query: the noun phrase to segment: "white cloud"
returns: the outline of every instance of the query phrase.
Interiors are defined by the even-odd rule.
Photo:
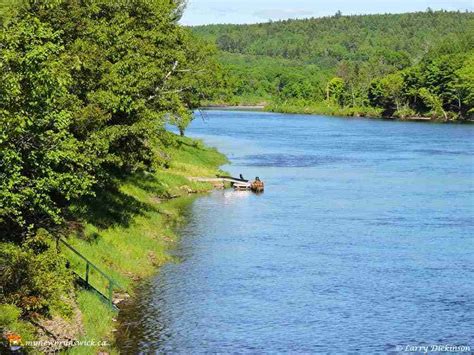
[[[419,11],[424,11],[428,6],[434,9],[461,10],[467,9],[474,10],[474,0],[360,0],[356,1],[352,0],[188,0],[188,6],[181,21],[182,24],[193,25],[216,23],[250,23],[263,22],[269,20],[279,20],[291,18],[303,18],[333,15],[337,10],[341,10],[343,14],[396,13]]]
[[[268,19],[284,19],[298,17],[309,17],[314,14],[312,11],[306,9],[284,8],[273,8],[271,9],[262,9],[254,12],[254,16],[267,20]]]
[[[426,7],[430,7],[441,8],[447,10],[474,10],[474,1],[470,0],[429,0],[431,1],[426,1]]]

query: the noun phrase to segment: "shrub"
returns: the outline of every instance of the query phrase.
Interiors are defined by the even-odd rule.
[[[9,304],[0,304],[0,328],[6,328],[8,327],[12,324],[17,321],[21,314],[21,310],[17,307],[13,305]]]
[[[416,111],[411,108],[407,106],[405,106],[401,108],[394,113],[394,117],[396,117],[402,119],[406,119],[411,117],[415,117],[417,115]]]
[[[34,329],[32,325],[20,319],[21,311],[19,308],[11,304],[0,304],[0,335],[8,333],[12,333],[20,336],[23,341],[32,340],[34,331]],[[8,351],[6,347],[2,347],[2,345],[7,346],[9,345],[1,341],[0,346],[0,352],[3,353],[2,351]]]
[[[53,308],[64,308],[64,296],[71,290],[72,274],[67,270],[64,258],[48,245],[44,235],[39,234],[20,246],[10,243],[0,243],[0,284],[4,290],[0,296],[0,303],[8,303],[19,307],[26,313],[36,313],[48,315]]]

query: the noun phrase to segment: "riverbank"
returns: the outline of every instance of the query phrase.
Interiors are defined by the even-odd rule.
[[[378,119],[382,118],[391,120],[410,121],[437,122],[455,122],[472,123],[472,120],[462,119],[456,119],[446,120],[443,118],[437,118],[411,114],[403,117],[391,116],[383,116],[383,109],[365,106],[357,107],[341,107],[322,103],[318,103],[311,105],[304,105],[287,103],[285,104],[269,103],[264,105],[251,105],[241,104],[237,105],[215,104],[209,104],[201,108],[205,110],[250,111],[263,111],[276,113],[293,114],[321,115],[343,117],[361,117]]]
[[[383,116],[383,109],[365,106],[355,107],[345,107],[333,106],[320,103],[322,104],[306,105],[278,104],[271,104],[265,107],[265,111],[279,113],[320,115],[344,117],[362,117],[380,119],[380,118],[407,121],[425,121],[440,122],[442,121],[431,117],[411,115],[405,117]]]
[[[224,110],[233,111],[264,111],[266,106],[264,105],[207,105],[209,106],[205,106],[201,107],[201,109],[206,110]]]
[[[139,175],[122,182],[120,190],[98,197],[88,222],[78,229],[68,238],[68,242],[119,284],[119,289],[115,291],[114,298],[118,302],[133,294],[133,290],[137,282],[155,273],[160,266],[173,260],[169,252],[176,242],[175,226],[182,221],[182,210],[191,200],[188,196],[213,190],[212,184],[187,180],[187,176],[214,176],[220,172],[219,167],[227,161],[224,155],[198,141],[178,136],[174,145],[166,150],[166,154],[171,158],[168,169],[160,169],[151,174]],[[79,340],[91,341],[105,341],[110,345],[94,348],[94,351],[105,351],[114,354],[114,333],[117,314],[109,309],[96,294],[81,289],[77,294],[77,303],[82,314],[83,326],[83,333]],[[90,283],[99,290],[105,290],[108,284],[96,273],[90,273]],[[65,252],[73,270],[82,274],[83,264],[73,255]],[[78,346],[67,350],[71,354],[91,354],[91,348]]]
[[[301,114],[314,114],[330,116],[355,117],[366,117],[371,118],[382,117],[382,110],[380,109],[369,107],[341,107],[333,105],[327,105],[322,103],[310,105],[293,104],[289,103],[283,104],[272,103],[265,107],[266,111],[278,113]]]

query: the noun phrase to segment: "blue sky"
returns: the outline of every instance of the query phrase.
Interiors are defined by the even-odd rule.
[[[460,10],[474,10],[474,0],[354,0],[227,0],[188,0],[188,5],[181,22],[186,25],[194,25],[216,23],[252,23],[291,18],[320,17],[334,14],[337,10],[341,10],[343,14],[381,13],[395,13],[419,11],[426,10],[429,6],[433,9]]]

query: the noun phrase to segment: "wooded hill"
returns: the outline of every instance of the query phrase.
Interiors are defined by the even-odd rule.
[[[212,25],[193,27],[193,32],[203,38],[216,43],[222,52],[221,61],[229,72],[230,93],[215,100],[256,103],[263,100],[282,107],[296,106],[303,107],[319,104],[341,108],[359,108],[361,114],[373,108],[386,115],[430,115],[440,118],[467,117],[472,107],[472,79],[469,75],[474,45],[474,14],[470,12],[428,11],[424,12],[401,14],[343,16],[339,13],[332,17],[282,21],[248,25]]]

